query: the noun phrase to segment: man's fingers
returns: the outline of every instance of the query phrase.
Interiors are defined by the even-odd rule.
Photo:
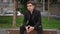
[[[27,29],[26,27],[27,33],[31,32],[34,28],[32,27],[28,27]]]
[[[27,34],[28,33],[32,30],[27,30]]]
[[[28,29],[27,32],[28,33],[32,31],[32,29]]]
[[[27,29],[27,33],[31,32],[29,31],[31,30]]]
[[[29,29],[27,29],[27,33],[31,32],[31,30]]]

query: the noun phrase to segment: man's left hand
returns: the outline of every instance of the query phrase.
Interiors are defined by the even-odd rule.
[[[30,26],[29,31],[28,33],[32,31],[33,29],[34,31],[34,27]]]

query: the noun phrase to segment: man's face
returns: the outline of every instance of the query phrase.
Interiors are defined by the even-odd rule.
[[[27,4],[27,9],[30,11],[34,10],[34,8],[35,6],[30,3],[31,4]]]

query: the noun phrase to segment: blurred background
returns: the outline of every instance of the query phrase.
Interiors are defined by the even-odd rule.
[[[19,29],[23,22],[23,20],[24,18],[23,18],[27,8],[26,8],[26,4],[28,1],[32,1],[36,3],[36,9],[39,10],[41,12],[41,21],[42,21],[43,32],[45,30],[47,31],[42,34],[60,34],[60,0],[0,0],[0,34],[9,34],[10,33],[10,34],[13,34],[14,33],[14,34],[17,34],[19,31],[14,31],[15,30],[18,29],[19,30]],[[11,31],[11,27],[13,31]],[[10,32],[11,32],[11,33]],[[16,32],[17,32],[17,33]]]
[[[53,29],[60,30],[60,0],[0,0],[0,28],[20,28],[21,24],[22,25],[24,17],[23,19],[24,15],[24,12],[25,14],[27,7],[26,9],[26,4],[28,1],[32,1],[36,3],[36,9],[40,11],[41,11],[41,17],[43,29]]]

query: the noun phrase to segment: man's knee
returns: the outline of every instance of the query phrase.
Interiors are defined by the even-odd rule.
[[[39,27],[35,28],[35,30],[40,31],[42,31],[42,27]]]
[[[25,27],[24,26],[20,26],[20,30],[25,30]]]

